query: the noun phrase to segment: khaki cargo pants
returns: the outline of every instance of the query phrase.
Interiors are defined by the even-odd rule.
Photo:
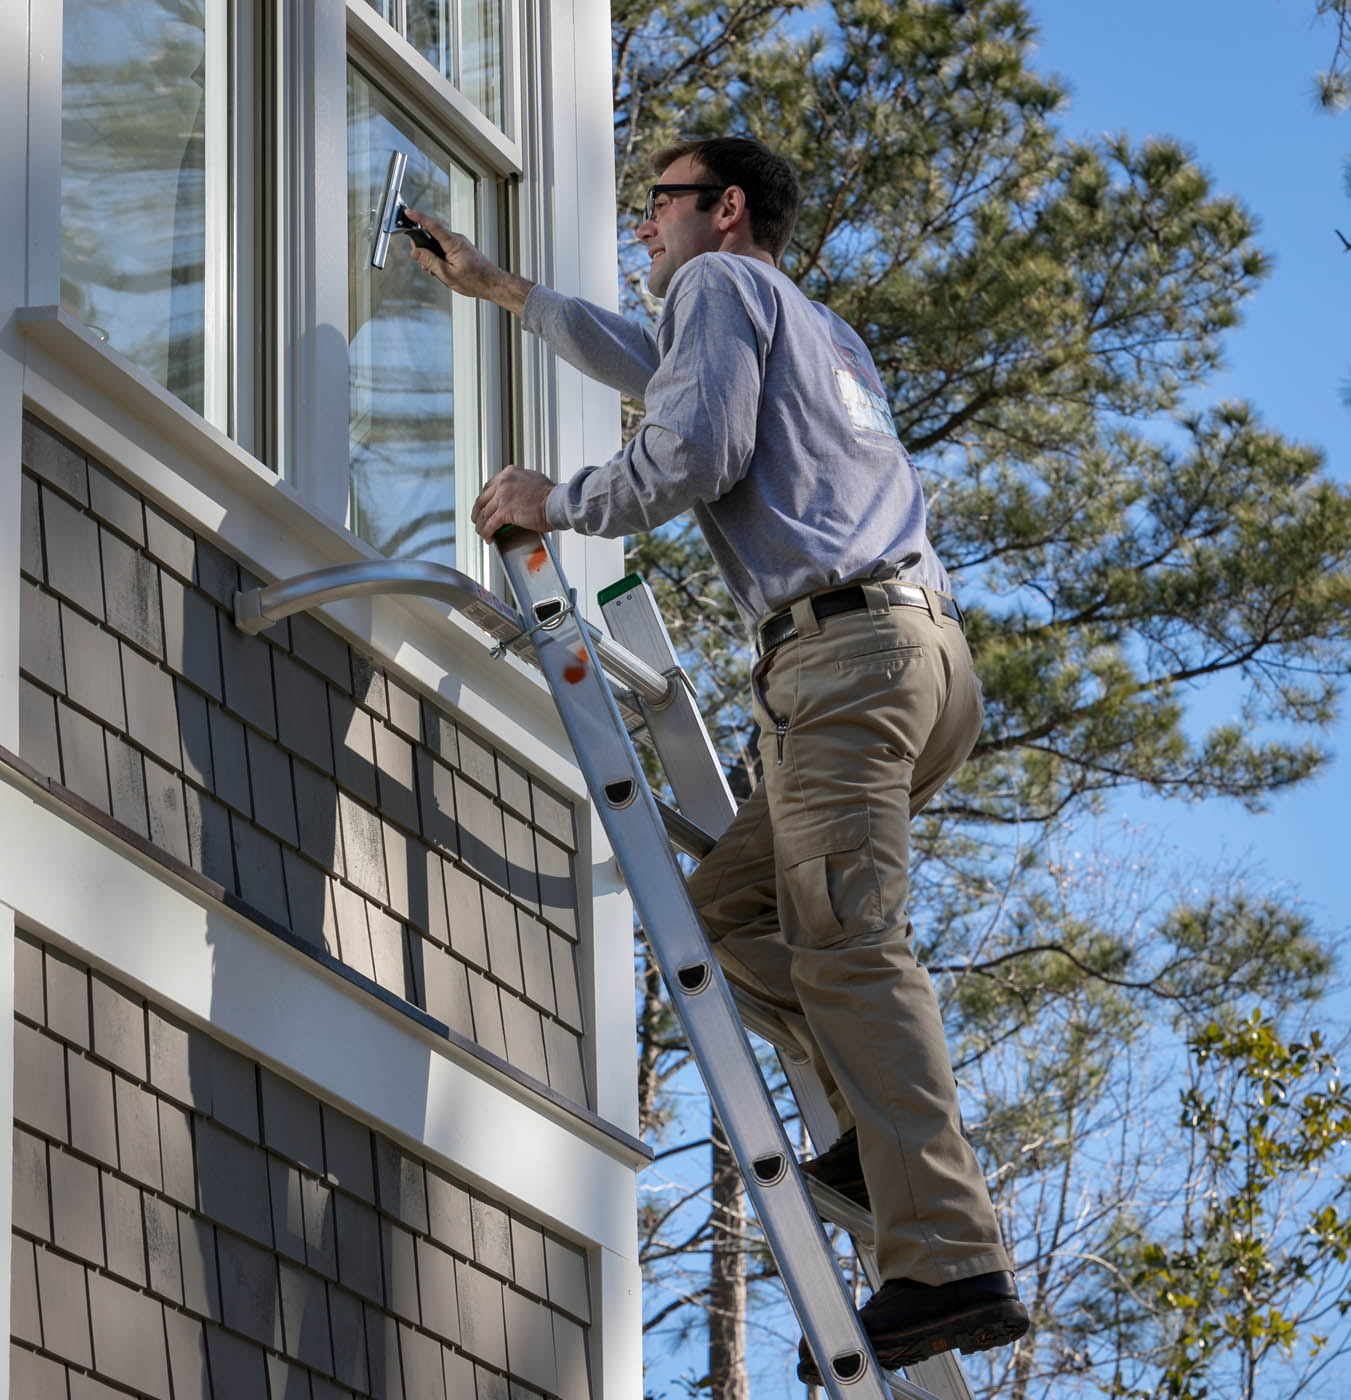
[[[880,587],[864,585],[870,607],[817,621],[806,599],[792,607],[799,637],[776,648],[756,666],[753,678],[764,780],[690,880],[689,889],[728,977],[787,1012],[824,1080],[843,1129],[854,1123],[873,1207],[880,1274],[934,1284],[1009,1267],[983,1177],[960,1128],[956,1089],[932,983],[915,959],[907,911],[910,819],[965,760],[982,722],[980,691],[960,625],[932,607],[892,606]]]

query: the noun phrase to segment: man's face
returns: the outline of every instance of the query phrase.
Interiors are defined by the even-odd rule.
[[[676,271],[696,255],[719,249],[723,236],[716,226],[717,207],[701,211],[697,208],[700,195],[692,190],[659,196],[653,218],[639,224],[635,235],[646,245],[651,260],[648,275],[648,287],[654,296],[663,297]],[[659,184],[714,184],[713,177],[696,164],[692,156],[684,156],[668,166],[659,177]]]

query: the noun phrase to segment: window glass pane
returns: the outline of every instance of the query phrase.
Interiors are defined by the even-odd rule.
[[[215,383],[220,364],[207,332],[223,270],[210,265],[210,254],[224,237],[224,114],[226,107],[225,0],[66,0],[63,21],[62,217],[62,305],[191,406],[219,421],[221,416]]]
[[[349,339],[351,528],[385,554],[455,563],[455,474],[478,474],[478,357],[476,304],[452,295],[410,259],[407,239],[394,238],[384,270],[370,267],[371,230],[391,151],[398,149],[409,155],[402,196],[411,207],[435,212],[453,226],[474,235],[478,227],[476,180],[355,68],[349,68]]]
[[[454,43],[453,14],[450,0],[408,0],[407,17],[407,41],[438,70],[452,82],[457,81],[453,63]]]
[[[502,66],[502,17],[500,0],[462,0],[463,45],[461,89],[467,98],[499,128],[504,126]]]

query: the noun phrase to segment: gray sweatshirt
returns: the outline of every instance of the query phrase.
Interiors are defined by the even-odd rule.
[[[655,333],[616,313],[536,285],[525,303],[523,322],[557,353],[589,376],[642,400],[646,413],[634,439],[607,464],[585,467],[549,494],[546,511],[553,527],[610,537],[652,528],[692,509],[744,619],[750,626],[802,595],[845,582],[898,576],[947,591],[949,582],[925,535],[925,505],[917,472],[899,441],[872,357],[853,330],[770,265],[732,253],[698,255],[676,273]]]

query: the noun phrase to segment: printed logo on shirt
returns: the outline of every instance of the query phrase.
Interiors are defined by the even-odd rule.
[[[834,374],[837,388],[855,429],[899,438],[883,388],[870,362],[856,351],[832,337],[835,349],[847,368],[835,367]]]

